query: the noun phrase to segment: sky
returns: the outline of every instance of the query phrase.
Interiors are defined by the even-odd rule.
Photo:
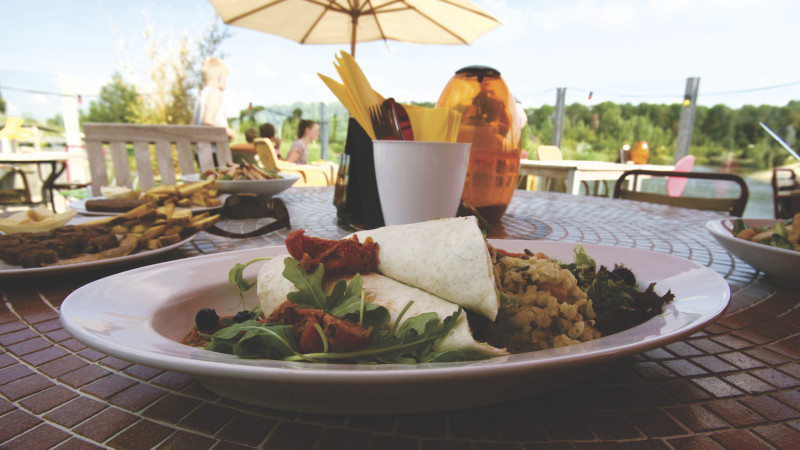
[[[557,87],[566,87],[566,103],[594,104],[603,101],[670,104],[682,102],[688,77],[700,77],[698,104],[705,105],[784,105],[800,98],[800,60],[798,56],[800,3],[795,0],[472,0],[503,23],[468,45],[426,45],[379,41],[357,44],[355,58],[377,92],[400,101],[434,102],[457,69],[472,65],[491,66],[499,71],[512,92],[525,108],[555,103]],[[147,31],[152,32],[163,51],[175,50],[182,35],[197,40],[217,17],[213,5],[203,0],[31,0],[21,1],[1,0],[0,39],[5,45],[0,63],[0,92],[7,103],[7,115],[25,115],[42,120],[60,114],[59,75],[71,76],[85,108],[117,70],[147,93]],[[275,35],[230,26],[231,36],[221,46],[231,71],[224,99],[229,118],[248,106],[337,101],[317,76],[317,72],[339,79],[333,65],[336,53],[350,45],[303,45]]]

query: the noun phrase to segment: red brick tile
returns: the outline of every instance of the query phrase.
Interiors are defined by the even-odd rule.
[[[692,405],[667,409],[667,412],[680,421],[685,426],[689,429],[695,432],[703,432],[728,428],[726,423],[707,409],[701,406]]]
[[[760,424],[765,422],[764,418],[742,404],[734,400],[719,400],[721,401],[712,402],[707,405],[712,411],[721,417],[734,427],[740,427],[751,426],[756,424]]]
[[[680,342],[675,342],[666,346],[667,349],[675,354],[679,357],[698,356],[703,354],[703,352],[696,348],[682,341],[678,341]]]
[[[545,430],[552,439],[559,440],[584,440],[593,439],[593,435],[592,431],[583,419],[575,413],[570,414],[566,414],[558,412],[553,412],[549,414],[541,415],[539,418]],[[476,426],[486,426],[484,425],[476,424]]]
[[[198,398],[202,400],[212,402],[220,398],[218,395],[210,391],[193,379],[187,386],[180,391],[182,394]],[[225,399],[221,399],[220,402],[227,402],[237,407],[241,405],[241,403]]]
[[[55,346],[51,346],[51,347],[19,357],[32,366],[38,366],[62,357],[67,355],[67,351]]]
[[[503,441],[517,442],[546,441],[547,437],[535,414],[522,414],[513,413],[497,416],[497,428]],[[443,438],[447,436],[447,417],[438,413],[430,415],[418,415],[399,418],[399,426],[398,433],[405,436]],[[430,420],[426,419],[430,416]]]
[[[775,316],[751,308],[747,308],[736,312],[736,313],[718,319],[717,322],[729,328],[735,329],[749,326],[753,326],[770,319]]]
[[[43,376],[36,374],[21,378],[0,387],[0,393],[6,396],[9,400],[14,401],[18,400],[48,388],[54,385],[50,380]]]
[[[105,409],[107,406],[102,403],[86,397],[79,397],[65,404],[46,414],[44,417],[48,421],[56,423],[65,427],[70,428]]]
[[[733,352],[718,355],[720,358],[737,367],[740,369],[749,369],[761,367],[764,367],[764,364],[760,361],[744,354],[739,352]]]
[[[707,391],[715,397],[718,398],[723,398],[734,397],[744,395],[741,391],[719,378],[713,377],[706,377],[704,378],[700,378],[692,379],[691,381]]]
[[[56,318],[56,319],[38,323],[33,326],[40,334],[42,334],[62,328],[61,324],[60,319]]]
[[[674,405],[675,401],[656,386],[652,384],[644,384],[642,385],[633,385],[626,387],[626,389],[634,400],[642,407],[647,408],[651,407],[668,406]]]
[[[113,435],[123,430],[133,423],[138,419],[136,416],[115,408],[111,407],[90,418],[73,429],[79,435],[84,436],[97,442],[103,442]]]
[[[151,404],[161,397],[168,393],[161,389],[145,383],[138,383],[132,387],[111,397],[107,402],[130,411],[138,411]]]
[[[774,424],[755,428],[752,430],[764,439],[779,448],[786,449],[797,448],[800,441],[800,432],[788,426],[781,424]]]
[[[487,414],[467,412],[455,412],[450,415],[450,431],[453,437],[457,439],[484,440],[499,440],[499,432],[495,416]],[[560,414],[555,411],[554,414]]]
[[[754,349],[746,350],[745,353],[750,356],[764,362],[768,364],[775,365],[784,363],[789,362],[789,358],[785,356],[775,352],[769,350],[764,348],[756,348]]]
[[[325,428],[319,440],[320,444],[318,448],[343,449],[364,449],[368,447],[370,435],[364,432],[361,432],[331,428]],[[437,449],[442,450],[447,450],[447,447],[438,446]],[[423,449],[425,448],[423,443]]]
[[[795,378],[800,378],[800,366],[797,362],[794,362],[786,364],[776,367],[776,368],[782,372],[787,374]]]
[[[179,430],[168,438],[162,444],[157,447],[157,450],[179,450],[188,449],[197,450],[210,449],[216,442],[215,440],[199,435]],[[222,449],[221,445],[214,448],[217,449]]]
[[[783,403],[796,410],[800,410],[800,391],[796,390],[788,390],[772,394],[771,396],[783,402]]]
[[[57,428],[47,424],[43,424],[35,428],[7,443],[4,447],[11,449],[44,449],[51,448],[64,441],[70,438],[70,434]]]
[[[743,403],[750,408],[769,420],[774,421],[782,421],[800,418],[800,413],[788,407],[782,403],[769,396],[761,396],[759,397],[747,397],[740,400]]]
[[[699,388],[688,380],[678,380],[664,383],[659,383],[660,388],[681,403],[693,403],[713,398],[711,394]]]
[[[12,320],[4,323],[0,323],[0,336],[3,335],[21,330],[29,328],[24,322],[16,320]],[[2,343],[2,337],[0,337],[0,343]],[[36,335],[35,331],[33,334]]]
[[[688,377],[707,374],[707,371],[700,367],[692,363],[688,360],[679,359],[681,360],[676,360],[664,361],[663,364],[668,368],[682,376]]]
[[[708,370],[715,374],[719,374],[727,372],[732,372],[737,370],[737,368],[717,356],[700,356],[702,357],[691,358],[691,361]]]
[[[234,409],[228,408],[212,404],[205,403],[182,419],[179,424],[184,427],[201,431],[212,434],[219,430],[229,422],[237,413]]]
[[[58,380],[74,388],[80,387],[100,379],[110,374],[111,372],[97,365],[88,365],[86,366],[58,377]]]
[[[641,410],[625,412],[628,419],[647,436],[652,438],[657,437],[678,436],[687,434],[687,431],[676,422],[662,410]]]
[[[127,374],[145,381],[149,380],[162,373],[163,373],[163,370],[140,365],[137,364],[127,368],[123,371]]]
[[[173,390],[180,390],[187,386],[191,383],[192,379],[189,375],[177,373],[178,372],[166,372],[155,378],[152,383]]]
[[[755,377],[747,373],[741,373],[724,377],[725,380],[742,390],[750,394],[774,391],[774,387]]]
[[[800,360],[800,338],[793,338],[788,340],[777,343],[773,343],[765,347],[770,350],[788,357],[793,360]]]
[[[0,353],[0,368],[4,368],[18,363],[17,359],[5,352],[1,352],[3,353]]]
[[[23,328],[22,329],[4,334],[0,334],[0,346],[8,347],[8,346],[22,342],[33,338],[39,336],[35,331],[28,328],[23,324]]]
[[[767,368],[752,371],[751,373],[757,377],[773,385],[780,389],[794,388],[800,386],[800,381],[784,373],[774,369]]]
[[[219,441],[218,445],[214,446],[212,450],[250,450],[252,447],[242,445],[226,441]],[[281,449],[285,447],[276,447]],[[270,448],[269,446],[264,448]]]
[[[623,410],[632,409],[638,407],[638,403],[633,399],[628,390],[628,389],[620,387],[603,387],[605,388],[590,391],[589,394],[595,402],[610,410]]]
[[[79,358],[72,355],[68,355],[66,356],[49,362],[38,367],[37,370],[52,378],[56,378],[85,366],[89,365],[86,362]]]
[[[87,347],[78,341],[72,338],[65,340],[58,344],[76,353],[86,349]]]
[[[731,329],[722,325],[723,324],[716,323],[712,323],[703,330],[704,331],[710,334],[714,334],[714,335],[718,334],[727,333],[731,331]]]
[[[0,416],[10,411],[17,409],[16,405],[13,404],[8,401],[4,398],[0,396]]]
[[[777,340],[796,334],[798,329],[796,325],[772,319],[771,321],[765,322],[754,328],[754,331],[765,336],[765,337]]]
[[[116,358],[111,356],[108,356],[99,361],[99,364],[121,371],[133,365],[133,363]]]
[[[396,418],[392,416],[351,416],[348,421],[349,428],[359,430],[378,432],[390,432],[394,427],[396,422]]]
[[[16,356],[20,356],[35,352],[52,346],[52,343],[40,337],[36,337],[15,344],[6,346],[7,350]]]
[[[54,449],[55,450],[103,450],[105,447],[98,446],[77,437],[73,437],[63,443]]]
[[[12,438],[34,427],[42,422],[42,420],[26,412],[20,410],[16,410],[0,417],[0,442],[3,442]]]
[[[735,350],[741,350],[746,348],[753,347],[752,343],[742,339],[741,339],[728,334],[725,335],[715,336],[710,339],[715,342],[726,346],[731,348]]]
[[[176,423],[190,412],[199,406],[202,402],[196,399],[176,394],[169,394],[163,397],[143,412],[144,416],[150,418],[163,421],[170,423]]]
[[[624,450],[671,450],[671,448],[661,440],[652,439],[652,440],[627,441],[618,443],[619,447]],[[527,446],[525,450],[528,450]],[[536,450],[535,448],[530,450]]]
[[[659,348],[651,350],[642,353],[645,357],[651,360],[662,360],[674,358],[674,356],[666,350],[662,348]]]
[[[148,420],[141,420],[113,438],[108,444],[110,447],[134,450],[138,449],[147,450],[153,447],[166,439],[173,431],[172,429]]]
[[[65,403],[77,397],[76,393],[62,386],[57,385],[33,395],[20,401],[20,405],[35,414],[41,414]]]
[[[1,369],[0,370],[0,385],[6,384],[13,381],[32,375],[34,372],[29,369],[25,365],[17,363],[17,364]]]
[[[655,362],[641,362],[639,363],[634,363],[630,364],[631,368],[648,381],[661,380],[675,378],[675,374],[660,364]]]
[[[636,439],[642,437],[641,433],[629,422],[623,414],[616,412],[584,412],[582,415],[590,427],[599,438],[604,440],[625,439]]]
[[[321,426],[282,422],[277,427],[267,441],[264,447],[266,449],[287,449],[291,448],[296,450],[313,449],[322,433],[323,428]],[[375,448],[387,448],[376,444]],[[415,438],[413,442],[417,442]]]
[[[45,334],[46,337],[53,342],[60,343],[67,340],[71,338],[71,335],[63,329],[59,329]]]
[[[697,339],[689,341],[690,344],[708,354],[717,354],[726,352],[730,351],[730,349],[713,341],[709,339]]]
[[[106,357],[107,355],[93,349],[88,348],[77,353],[82,357],[92,362],[96,362]]]
[[[38,324],[38,323],[58,318],[58,314],[47,306],[43,304],[39,307],[24,309],[18,309],[17,311],[25,321],[31,324]]]
[[[684,438],[670,439],[667,441],[671,446],[677,450],[681,450],[685,449],[690,450],[725,450],[723,447],[716,443],[708,436],[692,436]]]
[[[81,391],[99,398],[105,400],[118,393],[136,384],[136,382],[126,377],[113,373],[108,376],[99,379],[81,388]]]
[[[239,414],[230,421],[217,435],[218,438],[248,445],[256,446],[264,440],[278,423],[276,420],[249,414]]]
[[[742,330],[738,330],[733,333],[733,336],[751,342],[755,344],[762,345],[772,341],[772,339],[766,337],[756,332],[751,329],[746,329]]]

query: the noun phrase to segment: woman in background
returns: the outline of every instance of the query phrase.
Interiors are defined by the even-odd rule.
[[[287,161],[298,164],[308,164],[308,144],[319,137],[319,125],[315,121],[307,120],[300,120],[297,133],[298,139],[294,142],[289,151],[286,158]]]

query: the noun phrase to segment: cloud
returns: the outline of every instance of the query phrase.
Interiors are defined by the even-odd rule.
[[[34,105],[41,106],[50,105],[50,99],[46,96],[42,94],[32,94],[28,95],[27,99],[30,103]]]
[[[256,65],[255,69],[256,73],[265,77],[275,77],[279,74],[276,70],[268,66],[263,62],[259,61]]]

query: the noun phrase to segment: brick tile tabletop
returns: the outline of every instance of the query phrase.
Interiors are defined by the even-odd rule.
[[[518,191],[501,223],[493,225],[490,238],[542,239],[633,247],[678,255],[709,267],[727,279],[732,291],[731,305],[722,318],[689,338],[621,360],[602,373],[571,386],[516,401],[467,410],[407,416],[327,416],[287,412],[243,404],[217,397],[189,376],[135,364],[89,349],[62,330],[57,308],[70,292],[86,283],[135,266],[102,269],[86,273],[0,280],[0,448],[23,449],[48,448],[146,448],[388,449],[669,448],[800,448],[800,317],[798,289],[779,285],[729,254],[704,230],[705,221],[720,218],[718,214],[605,198]],[[289,208],[294,228],[306,228],[311,235],[336,239],[353,231],[337,226],[331,188],[295,188],[281,194]],[[246,248],[281,245],[287,229],[265,236],[238,241],[204,234],[177,250],[140,264]],[[259,218],[224,225],[235,231],[259,225]]]

